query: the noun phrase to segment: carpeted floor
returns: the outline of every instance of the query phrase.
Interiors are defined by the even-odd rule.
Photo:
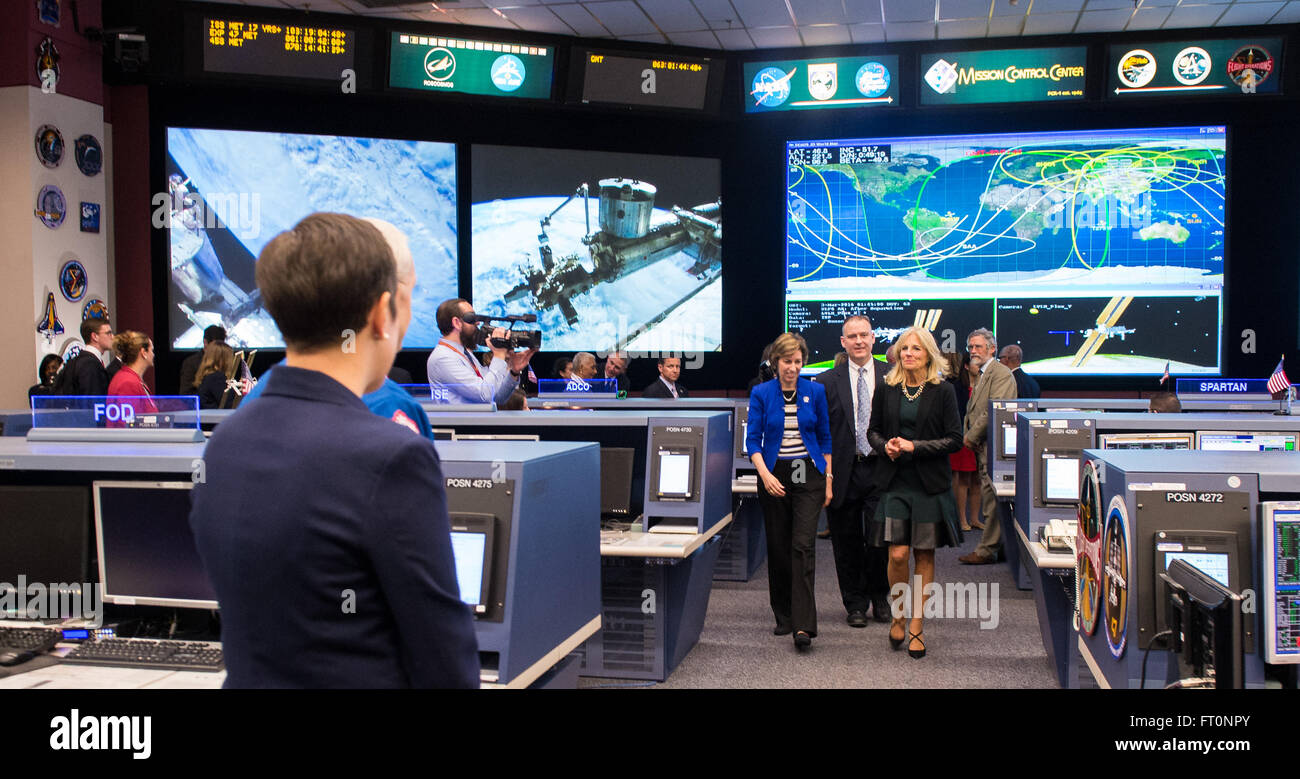
[[[790,636],[772,636],[773,619],[769,608],[765,566],[748,582],[714,582],[701,639],[664,683],[583,678],[580,687],[655,687],[679,689],[837,688],[1058,688],[1055,675],[1042,645],[1032,592],[1016,590],[1007,564],[969,566],[960,564],[956,558],[976,548],[979,533],[970,533],[961,549],[939,549],[936,556],[937,581],[982,584],[997,584],[997,627],[982,630],[980,618],[926,620],[924,628],[927,656],[912,660],[905,651],[893,651],[887,641],[888,623],[871,622],[866,628],[849,628],[838,591],[830,539],[817,540],[817,591],[819,634],[809,652],[797,652]]]

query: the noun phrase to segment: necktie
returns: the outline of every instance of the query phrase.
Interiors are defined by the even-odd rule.
[[[870,408],[870,394],[867,382],[865,368],[857,368],[857,393],[858,403],[856,411],[856,440],[858,453],[865,455],[870,454],[870,448],[867,438],[867,432],[869,424]]]

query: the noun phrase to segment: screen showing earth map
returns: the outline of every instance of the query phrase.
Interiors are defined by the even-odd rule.
[[[931,330],[943,351],[962,351],[968,332],[981,326],[994,330],[1000,345],[1021,344],[1028,373],[1043,375],[1147,375],[1220,373],[1225,257],[1226,127],[1170,128],[788,142],[786,275],[785,298],[787,326],[808,338],[812,371],[831,367],[843,318],[856,313],[869,315],[877,335],[878,355],[906,328],[917,324]]]

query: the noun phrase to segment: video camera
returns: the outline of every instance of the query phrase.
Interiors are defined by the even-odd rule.
[[[506,338],[490,338],[492,327],[479,326],[475,341],[478,346],[488,346],[505,349],[533,349],[540,350],[542,343],[542,334],[540,330],[519,330],[509,329]],[[511,328],[517,323],[536,323],[537,314],[515,315],[500,317],[492,317],[479,314],[470,314],[462,318],[465,322],[478,325],[489,325],[494,322],[505,323]]]

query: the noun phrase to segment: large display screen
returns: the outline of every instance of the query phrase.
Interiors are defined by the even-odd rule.
[[[1174,128],[788,142],[786,319],[789,328],[802,331],[810,343],[812,370],[831,367],[843,318],[858,312],[871,317],[881,352],[905,327],[919,324],[934,332],[943,351],[961,351],[968,333],[979,326],[993,329],[1000,345],[1021,344],[1027,373],[1045,375],[1160,375],[1168,363],[1170,374],[1216,374],[1220,371],[1225,255],[1226,133],[1222,126]]]
[[[234,18],[204,18],[203,68],[207,72],[340,80],[343,71],[354,67],[356,34],[354,30],[313,25],[299,25]]]
[[[546,351],[626,351],[652,354],[713,351],[721,347],[721,230],[720,165],[717,159],[476,145],[472,152],[472,297],[478,314],[537,314]]]
[[[407,234],[418,278],[412,301],[413,317],[403,345],[408,348],[433,348],[439,337],[434,314],[439,302],[457,295],[456,157],[454,144],[386,139],[169,127],[167,134],[167,168],[169,195],[154,196],[154,226],[170,228],[169,333],[173,349],[201,349],[203,328],[216,324],[228,329],[228,343],[237,348],[283,348],[282,336],[261,303],[253,275],[257,257],[268,241],[312,212],[327,211],[388,220]]]
[[[390,44],[389,83],[391,87],[446,93],[457,93],[520,98],[548,99],[551,94],[554,65],[554,48],[515,43],[429,36],[392,32]]]
[[[585,103],[603,103],[697,110],[716,109],[716,94],[710,95],[712,60],[658,55],[635,55],[612,51],[577,49],[582,65],[581,100]]]

